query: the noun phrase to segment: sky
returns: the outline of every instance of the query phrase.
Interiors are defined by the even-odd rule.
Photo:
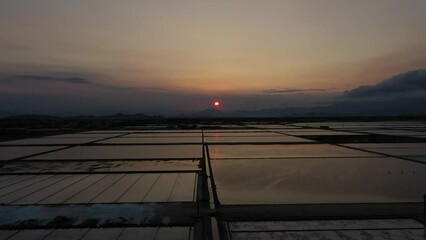
[[[413,70],[426,68],[426,1],[422,0],[320,0],[148,0],[1,0],[0,8],[0,113],[32,113],[61,115],[127,113],[170,114],[208,109],[215,100],[220,100],[224,111],[301,106],[321,106],[349,91],[364,85],[373,85],[399,74]]]

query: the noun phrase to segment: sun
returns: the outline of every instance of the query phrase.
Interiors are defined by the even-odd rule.
[[[218,107],[222,104],[218,101],[216,101],[212,104],[216,107]]]

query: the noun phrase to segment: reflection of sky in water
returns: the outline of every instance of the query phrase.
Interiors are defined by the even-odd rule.
[[[103,144],[148,144],[169,143],[201,143],[202,141],[202,137],[200,136],[198,137],[128,137],[114,138],[98,142],[98,143]]]
[[[30,147],[1,147],[0,152],[0,160],[9,160],[13,159],[41,153],[61,148],[62,147],[39,147],[32,146]]]
[[[285,159],[231,160],[213,160],[212,165],[217,186],[219,198],[223,204],[254,204],[305,203],[357,203],[380,202],[421,202],[423,195],[426,191],[426,169],[425,165],[397,159],[387,158],[368,158],[362,159],[346,158],[338,158],[334,159]]]
[[[45,224],[52,220],[57,216],[65,216],[69,218],[78,219],[73,223],[77,225],[81,224],[84,220],[91,219],[97,219],[99,225],[112,220],[116,222],[126,218],[129,222],[137,224],[144,221],[150,221],[152,217],[156,214],[157,207],[161,207],[154,204],[147,204],[143,205],[135,204],[95,204],[93,205],[69,205],[57,207],[41,206],[0,206],[0,221],[3,224],[13,224],[19,221],[24,221],[33,219],[37,219],[41,225]]]
[[[275,137],[284,137],[286,136],[278,133],[264,131],[262,132],[208,132],[203,135],[206,137]]]
[[[205,137],[205,142],[218,143],[250,143],[271,142],[313,142],[313,141],[301,138],[282,135],[280,136],[270,136],[252,137],[248,136],[236,137],[227,136],[223,137],[224,136]]]
[[[70,138],[72,137],[66,138],[61,138],[47,137],[45,138],[36,138],[17,140],[10,141],[0,142],[0,145],[53,145],[57,145],[61,144],[65,145],[70,144],[80,144],[92,142],[97,140],[101,140],[103,138],[88,138],[90,137],[82,138]]]
[[[144,171],[175,170],[198,170],[199,161],[187,160],[175,160],[163,161],[157,160],[159,161],[143,161],[139,162],[135,161],[96,161],[74,162],[40,162],[36,164],[26,161],[16,162],[12,162],[4,164],[0,172],[23,172],[27,171],[38,172],[49,171],[56,172],[65,171],[76,172],[87,171],[91,172],[102,171]]]
[[[325,144],[301,144],[299,145],[240,145],[236,146],[232,145],[213,145],[209,146],[210,156],[212,159],[219,158],[259,158],[282,157],[343,157],[366,156],[374,156],[376,155],[361,151]]]
[[[202,157],[202,147],[200,143],[199,145],[152,145],[130,146],[80,146],[62,150],[60,151],[41,155],[28,159],[45,159],[49,160],[62,159],[142,159],[179,158],[185,158],[190,159]]]

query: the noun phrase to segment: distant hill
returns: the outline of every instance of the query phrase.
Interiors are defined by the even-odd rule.
[[[390,99],[370,99],[359,101],[343,98],[331,103],[327,106],[317,107],[296,107],[274,108],[269,108],[254,110],[238,110],[230,112],[225,112],[212,109],[208,109],[201,111],[179,115],[175,117],[192,118],[223,118],[246,117],[248,118],[257,117],[338,117],[355,116],[366,117],[371,116],[375,117],[380,116],[426,116],[426,96],[423,97],[397,97]]]
[[[371,116],[375,117],[380,116],[426,116],[426,96],[424,97],[401,97],[388,100],[380,100],[375,99],[360,101],[355,101],[347,99],[343,99],[322,107],[305,107],[268,108],[255,110],[238,110],[229,112],[221,111],[214,109],[210,109],[171,116],[173,118],[231,118],[240,117],[244,118],[263,117],[340,117],[355,116],[366,117]],[[134,120],[155,119],[164,118],[161,116],[152,116],[140,113],[138,114],[129,114],[117,113],[119,114],[101,116],[89,115],[85,115],[66,117],[60,117],[45,115],[20,115],[5,117],[2,119],[17,120],[57,120],[61,119],[78,120]]]
[[[157,118],[161,116],[151,116],[144,114],[140,113],[136,114],[130,114],[116,113],[118,114],[108,115],[98,116],[92,115],[86,116],[88,115],[83,115],[72,117],[69,118],[76,119],[93,119],[112,120],[120,120],[139,119],[146,119]]]
[[[249,118],[266,117],[338,117],[355,116],[366,117],[371,116],[375,117],[380,116],[426,116],[426,69],[419,69],[394,76],[372,85],[362,85],[344,92],[326,106],[316,107],[296,107],[268,108],[253,110],[239,110],[228,112],[220,111],[212,108],[199,111],[183,113],[167,116],[173,118],[224,118],[245,117]],[[57,117],[45,115],[20,115],[8,117],[3,117],[8,114],[0,111],[0,116],[4,119],[51,120],[60,119],[83,120],[131,120],[154,119],[163,118],[160,116],[152,116],[141,113],[135,114],[127,114],[119,113],[112,115],[97,116],[93,115],[86,115],[67,117]]]
[[[256,117],[334,117],[357,116],[426,116],[426,97],[419,97],[415,98],[398,98],[390,100],[351,101],[347,100],[338,101],[327,106],[306,108],[298,107],[276,108],[268,108],[256,110],[239,110],[227,112],[211,109],[172,116],[168,117],[187,118],[222,118],[245,117],[249,118]],[[125,114],[119,113],[112,115],[97,116],[91,115],[84,115],[68,117],[61,117],[45,115],[20,115],[4,117],[2,119],[17,120],[57,120],[61,119],[78,120],[134,120],[153,119],[164,118],[161,116],[151,116],[144,114]]]
[[[82,115],[74,116],[62,117],[47,115],[28,114],[18,115],[3,117],[3,119],[10,120],[59,120],[63,119],[76,120],[130,120],[145,119],[149,119],[162,118],[162,116],[151,116],[139,113],[137,114],[128,114],[116,113],[118,114],[108,115],[99,116],[91,115]]]
[[[252,111],[234,111],[228,115],[232,117],[324,117],[359,116],[426,116],[426,96],[424,97],[397,98],[389,100],[378,100],[356,101],[344,100],[333,103],[328,106],[321,107],[301,108],[294,107],[263,109]]]
[[[15,115],[3,117],[2,119],[11,120],[52,120],[61,119],[61,117],[48,115],[29,114],[28,114],[23,114],[19,115]]]

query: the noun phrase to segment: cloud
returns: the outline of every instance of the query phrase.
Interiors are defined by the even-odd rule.
[[[374,97],[386,96],[411,93],[426,90],[426,69],[420,69],[411,71],[398,75],[392,77],[374,85],[362,85],[354,89],[350,90],[344,92],[344,96],[355,98]]]
[[[60,76],[54,76],[43,74],[37,75],[33,74],[7,75],[0,76],[0,82],[7,83],[23,83],[28,82],[47,83],[60,82],[72,84],[86,85],[117,90],[135,91],[154,92],[161,92],[168,91],[168,89],[157,87],[144,87],[124,86],[120,86],[107,83],[102,83],[101,79],[84,77],[80,77],[84,74],[80,74],[60,74]]]
[[[14,79],[29,81],[56,81],[70,83],[85,84],[89,84],[91,83],[88,79],[79,77],[54,77],[48,76],[30,75],[18,75],[13,77],[16,78]]]
[[[88,79],[80,77],[73,76],[67,77],[60,77],[41,75],[14,75],[12,76],[7,77],[2,77],[1,80],[5,82],[22,81],[43,82],[61,82],[79,84],[91,84],[91,83]]]
[[[323,92],[328,90],[326,89],[296,89],[285,88],[281,89],[270,89],[262,91],[265,93],[272,94],[280,94],[295,93],[312,92]]]

